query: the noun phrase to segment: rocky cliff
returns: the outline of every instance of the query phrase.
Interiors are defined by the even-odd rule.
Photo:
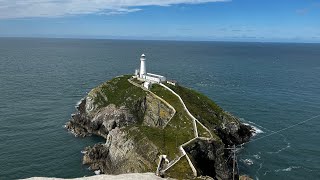
[[[199,135],[206,138],[197,139],[183,146],[186,156],[181,151],[182,145],[194,137],[194,126],[191,119],[186,113],[177,99],[173,94],[157,85],[147,91],[139,87],[139,82],[131,83],[127,80],[132,76],[121,76],[113,79],[91,90],[86,97],[81,100],[77,106],[77,110],[65,127],[78,136],[83,137],[94,134],[106,138],[106,143],[84,148],[83,164],[89,165],[92,170],[97,170],[106,174],[112,174],[156,172],[160,155],[165,155],[167,169],[163,169],[163,176],[178,178],[194,178],[194,170],[197,175],[209,176],[215,179],[228,179],[232,177],[231,162],[226,161],[230,152],[224,148],[234,144],[240,144],[248,141],[252,134],[252,128],[243,124],[235,117],[224,111],[208,98],[201,94],[181,86],[170,86],[170,88],[180,95],[189,110],[199,121],[197,128]],[[200,122],[205,128],[201,129]]]

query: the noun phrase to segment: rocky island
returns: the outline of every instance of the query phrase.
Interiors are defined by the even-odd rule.
[[[100,136],[106,139],[105,143],[101,143],[84,149],[83,164],[88,164],[91,170],[107,174],[140,173],[153,172],[160,176],[181,179],[193,179],[203,175],[215,179],[233,179],[233,164],[229,147],[249,141],[253,131],[251,127],[241,123],[237,118],[222,109],[206,96],[191,89],[173,83],[156,83],[148,88],[135,76],[129,75],[123,75],[112,79],[91,90],[80,102],[77,106],[77,110],[65,127],[79,137],[94,135]],[[239,176],[236,170],[235,178]]]

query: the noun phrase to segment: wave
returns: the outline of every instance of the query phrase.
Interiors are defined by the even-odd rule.
[[[283,172],[289,172],[293,170],[294,169],[299,169],[302,167],[298,166],[292,166],[285,168],[281,169],[277,169],[272,171],[265,171],[264,174],[265,175],[269,174],[267,173],[276,172],[274,173]]]
[[[253,136],[256,136],[257,134],[264,133],[264,131],[263,131],[259,128],[251,124],[247,123],[243,123],[241,124],[247,125],[253,128],[252,132]]]
[[[247,165],[248,165],[250,166],[254,164],[252,160],[250,159],[243,159],[239,160],[241,161]]]
[[[298,169],[302,167],[299,166],[291,166],[287,168],[274,170],[274,172],[288,172],[292,170],[293,169]]]
[[[263,127],[262,126],[257,124],[254,122],[246,120],[243,118],[239,118],[241,121],[246,122],[251,125],[253,125],[261,129],[269,130],[267,128]]]
[[[81,98],[76,104],[75,108],[77,109],[81,103],[85,98]]]
[[[84,99],[84,98],[80,99],[76,104],[76,106],[79,106]]]

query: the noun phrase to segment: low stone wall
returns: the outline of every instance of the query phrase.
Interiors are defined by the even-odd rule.
[[[171,92],[176,96],[178,97],[184,108],[184,109],[187,113],[193,120],[194,131],[195,137],[198,137],[198,132],[196,122],[195,123],[196,118],[190,113],[182,99],[178,94],[168,87],[161,83],[159,84]]]

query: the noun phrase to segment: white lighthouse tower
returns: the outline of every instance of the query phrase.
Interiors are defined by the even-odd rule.
[[[146,74],[147,74],[146,70],[146,66],[145,61],[146,59],[144,54],[142,54],[140,60],[141,61],[139,75],[140,78],[145,79]]]
[[[149,73],[146,72],[146,58],[145,54],[142,54],[140,60],[140,69],[136,69],[133,77],[142,82],[143,82],[143,87],[147,89],[149,89],[150,88],[152,84],[157,83],[165,82],[167,78],[161,75],[160,75]]]

